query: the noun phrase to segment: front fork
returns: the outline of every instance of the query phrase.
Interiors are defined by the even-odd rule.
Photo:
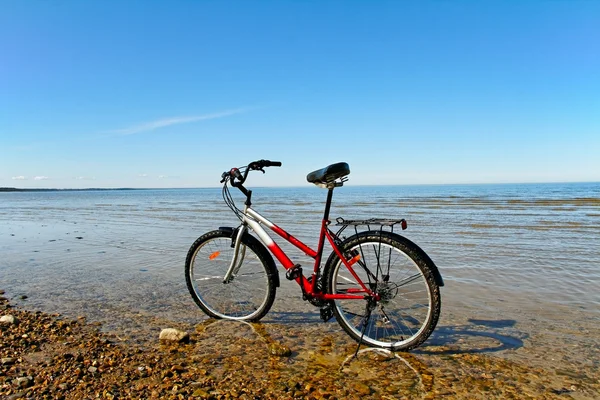
[[[223,282],[225,284],[229,283],[232,281],[239,271],[243,262],[245,256],[246,246],[242,243],[242,239],[247,230],[247,224],[243,224],[237,229],[237,233],[235,236],[234,242],[231,244],[234,248],[234,254],[227,272],[224,277]]]

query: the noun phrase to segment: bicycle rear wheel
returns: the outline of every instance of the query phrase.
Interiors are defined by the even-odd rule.
[[[339,246],[342,253],[360,260],[351,266],[364,284],[380,296],[380,300],[345,299],[333,301],[333,310],[337,321],[350,336],[371,346],[385,348],[393,351],[413,349],[423,343],[435,328],[440,314],[441,302],[439,288],[434,278],[435,265],[416,244],[401,236],[389,232],[369,231],[348,238]],[[336,294],[355,293],[362,288],[336,254],[332,253],[327,262],[325,269],[326,283],[329,293]]]
[[[205,234],[195,241],[189,250],[186,260],[185,271],[187,287],[196,304],[209,316],[220,319],[256,321],[263,317],[270,309],[274,301],[276,290],[276,283],[268,266],[268,254],[262,245],[252,235],[244,235],[240,248],[241,266],[236,274],[230,282],[224,284],[224,278],[234,254],[232,246],[231,231],[215,230]]]

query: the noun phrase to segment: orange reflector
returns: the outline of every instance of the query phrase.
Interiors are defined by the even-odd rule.
[[[354,264],[358,261],[359,261],[361,257],[359,253],[358,255],[357,255],[350,260],[348,262],[350,266]]]
[[[212,260],[216,258],[220,255],[220,251],[217,251],[213,253],[209,256],[210,261],[211,260]]]

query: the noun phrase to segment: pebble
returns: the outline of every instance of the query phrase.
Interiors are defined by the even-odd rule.
[[[290,348],[286,346],[277,343],[273,343],[269,345],[269,350],[270,354],[275,356],[282,357],[287,357],[291,356],[292,352]]]
[[[354,383],[353,388],[362,395],[370,395],[372,391],[371,392],[371,388],[367,385],[363,383],[359,382],[355,382],[357,383]]]
[[[33,381],[33,378],[30,376],[26,376],[28,377],[19,377],[13,380],[13,383],[17,386],[21,388],[26,388],[32,385]]]
[[[0,318],[0,323],[13,324],[15,324],[17,321],[15,317],[11,315],[5,315],[1,317]]]
[[[193,397],[207,398],[209,397],[209,393],[203,389],[196,389],[192,394]]]
[[[166,328],[161,331],[159,336],[159,340],[164,341],[180,342],[189,340],[189,335],[187,332],[178,330],[173,328]]]

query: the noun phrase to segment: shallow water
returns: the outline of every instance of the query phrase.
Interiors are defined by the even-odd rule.
[[[581,184],[463,185],[377,187],[345,187],[335,191],[331,217],[360,218],[380,217],[407,218],[409,228],[401,233],[421,246],[437,264],[447,285],[442,289],[442,315],[436,331],[420,351],[426,355],[429,346],[449,346],[458,351],[495,354],[532,364],[599,371],[600,353],[600,183]],[[220,189],[171,189],[165,190],[45,192],[0,193],[0,286],[13,300],[27,307],[74,316],[82,315],[102,323],[105,329],[141,341],[153,338],[158,328],[176,323],[194,325],[205,318],[188,295],[182,270],[189,245],[201,234],[221,226],[236,226],[236,218],[222,201]],[[314,187],[300,188],[255,188],[253,202],[255,209],[314,248],[326,192]],[[297,332],[296,338],[286,338],[286,344],[299,349],[311,346],[304,338],[309,334],[346,336],[336,323],[321,324],[317,310],[300,299],[300,289],[283,278],[274,306],[264,321],[271,326]],[[288,246],[293,260],[310,269],[310,260]],[[557,361],[549,361],[547,355],[552,353]]]

